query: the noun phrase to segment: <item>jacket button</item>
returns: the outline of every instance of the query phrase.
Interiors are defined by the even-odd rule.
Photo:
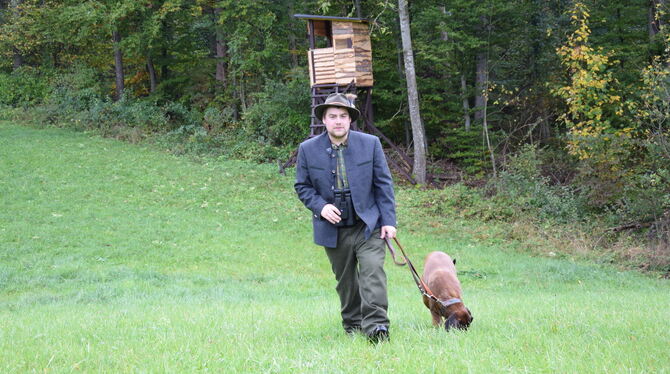
[[[331,170],[331,173],[334,174],[337,172],[335,170]]]

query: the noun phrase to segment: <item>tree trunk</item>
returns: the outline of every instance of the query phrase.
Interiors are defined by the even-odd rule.
[[[466,78],[464,72],[461,76],[461,88],[462,102],[464,113],[465,131],[469,131],[471,127],[471,123],[470,110],[468,96]]]
[[[214,8],[215,22],[215,45],[216,49],[215,53],[216,63],[216,70],[215,77],[217,84],[224,92],[227,88],[227,72],[228,68],[226,60],[228,56],[227,43],[224,38],[223,31],[219,25],[218,21],[222,8]]]
[[[654,38],[661,30],[661,12],[658,11],[665,5],[665,0],[649,0],[648,19],[648,31],[650,39]]]
[[[120,34],[117,30],[113,30],[113,41],[114,49],[115,65],[116,87],[116,101],[122,98],[124,87],[123,59],[123,55],[120,46],[121,38]]]
[[[293,70],[299,66],[297,46],[296,37],[295,33],[293,31],[295,28],[295,24],[293,16],[294,12],[294,2],[289,0],[288,7],[288,17],[290,30],[288,35],[289,47],[291,58],[291,66]]]
[[[153,93],[156,91],[157,85],[157,77],[154,65],[152,59],[150,55],[148,55],[147,58],[147,70],[149,75],[150,81],[150,92]]]
[[[421,121],[418,95],[415,72],[413,56],[407,0],[398,0],[399,8],[399,15],[402,41],[406,80],[408,92],[408,103],[412,128],[414,148],[414,158],[413,173],[417,183],[426,184],[426,144],[423,126]]]
[[[217,36],[216,47],[216,57],[217,61],[216,68],[216,79],[222,86],[225,90],[227,86],[227,81],[226,77],[227,73],[227,64],[225,60],[227,57],[227,45],[225,41],[221,37]]]
[[[444,30],[443,29],[440,33],[441,39],[442,41],[447,42],[448,42],[449,38],[448,37],[448,33]],[[446,7],[444,6],[440,6],[440,9],[443,15],[445,15],[447,14]]]
[[[485,91],[486,83],[488,78],[487,69],[487,57],[485,51],[477,52],[476,59],[476,86],[475,105],[476,109],[475,114],[475,121],[480,121],[484,118],[485,112]]]
[[[20,52],[20,51],[16,46],[12,46],[13,62],[13,69],[15,70],[19,68],[23,65],[23,57]],[[9,6],[12,10],[13,17],[17,19],[20,18],[20,14],[19,7],[23,0],[9,0]]]
[[[15,70],[19,68],[23,65],[23,58],[19,51],[16,47],[12,47],[13,53],[13,69]]]
[[[406,120],[407,116],[407,108],[402,105],[403,104],[401,101],[401,105],[403,116],[403,126],[405,134],[405,144],[409,145],[412,144],[411,135],[411,126],[410,122]],[[396,50],[398,51],[397,56],[397,68],[398,74],[401,80],[404,78],[405,74],[404,72],[402,46],[402,41],[396,38],[397,45]]]
[[[240,77],[239,83],[239,98],[242,111],[243,114],[247,111],[246,94],[245,82],[244,77]]]
[[[485,115],[485,107],[486,103],[485,98],[486,93],[485,91],[488,79],[488,73],[487,69],[488,63],[488,59],[485,48],[479,51],[476,56],[476,80],[475,89],[476,87],[475,104],[476,109],[475,116],[475,121],[481,121]],[[480,34],[483,38],[486,34],[487,24],[487,19],[484,15],[480,17]]]
[[[161,26],[163,37],[164,42],[162,47],[159,61],[160,69],[160,76],[162,81],[165,82],[171,78],[171,72],[170,68],[171,58],[167,45],[172,45],[173,39],[172,28],[168,22],[165,19],[161,21]]]
[[[494,178],[497,178],[497,169],[494,151],[490,141],[487,119],[487,95],[484,95],[484,102],[483,111],[482,126],[483,136],[486,142],[487,148],[489,152],[492,168]]]
[[[167,47],[163,47],[161,51],[161,57],[159,62],[161,75],[160,73],[160,75],[163,82],[164,82],[171,77],[171,72],[169,66],[169,59],[170,59]]]

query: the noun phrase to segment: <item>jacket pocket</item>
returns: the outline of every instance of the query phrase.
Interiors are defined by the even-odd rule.
[[[357,166],[362,166],[368,164],[372,162],[372,160],[367,160],[369,161],[365,161],[357,164]]]

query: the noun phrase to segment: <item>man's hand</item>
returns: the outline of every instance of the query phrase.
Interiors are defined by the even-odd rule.
[[[396,228],[393,226],[382,226],[380,230],[381,234],[380,238],[382,239],[389,238],[387,239],[392,239],[396,237]]]
[[[341,212],[332,204],[327,204],[322,208],[321,215],[322,217],[328,221],[333,224],[336,224],[341,221],[341,216],[340,218]]]

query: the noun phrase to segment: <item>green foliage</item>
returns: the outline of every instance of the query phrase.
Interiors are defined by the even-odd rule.
[[[523,213],[517,206],[504,199],[499,196],[495,196],[491,198],[486,197],[483,190],[477,189],[459,183],[446,187],[441,190],[435,190],[417,197],[415,204],[427,213],[433,214],[446,217],[452,216],[456,216],[464,218],[481,220],[485,222],[492,221],[497,221],[510,222],[515,219],[519,219]]]
[[[583,210],[584,202],[579,194],[572,187],[560,185],[551,185],[549,178],[541,174],[542,164],[538,149],[530,144],[522,147],[519,153],[511,157],[507,165],[507,169],[502,172],[497,180],[492,181],[497,193],[497,197],[519,209],[530,212],[538,218],[545,220],[567,223],[581,220],[585,214]]]
[[[447,159],[453,161],[464,171],[469,175],[481,175],[490,168],[487,158],[487,151],[481,141],[481,126],[474,126],[469,131],[462,127],[450,127],[444,127],[437,138],[433,141],[429,147],[429,153],[433,159]]]
[[[657,56],[642,72],[642,87],[638,109],[637,124],[639,128],[644,129],[643,135],[639,136],[638,144],[641,144],[639,151],[642,162],[637,166],[635,174],[631,177],[617,210],[617,214],[622,217],[622,221],[660,224],[663,228],[655,233],[665,242],[666,246],[670,246],[670,228],[667,224],[670,210],[670,146],[670,81],[670,34],[664,34],[665,53],[663,57]]]
[[[572,25],[576,30],[568,38],[566,44],[558,48],[557,52],[569,76],[569,80],[567,84],[554,90],[554,94],[564,99],[567,105],[568,111],[559,117],[567,126],[570,138],[568,144],[570,152],[584,159],[595,157],[600,148],[599,143],[604,136],[611,137],[611,133],[624,138],[632,129],[627,124],[623,116],[625,107],[620,94],[616,87],[618,83],[608,68],[615,63],[610,60],[609,54],[605,53],[602,48],[593,48],[589,42],[591,31],[589,27],[589,9],[582,2],[576,2],[570,12]]]
[[[47,119],[52,122],[60,120],[68,120],[86,112],[95,104],[105,99],[105,92],[95,69],[82,65],[75,65],[73,68],[56,74],[51,84],[51,90],[45,102],[44,109],[47,114]]]
[[[307,79],[305,73],[301,71],[291,79],[286,82],[271,80],[266,83],[264,90],[255,96],[255,103],[244,113],[243,124],[246,132],[252,139],[275,146],[284,145],[296,145],[309,135],[309,119],[307,115],[310,111],[310,102]]]
[[[9,74],[5,73],[0,73],[0,104],[15,106],[26,106],[39,104],[44,100],[49,90],[49,76],[46,74],[41,74],[30,68],[25,67],[17,70]]]

